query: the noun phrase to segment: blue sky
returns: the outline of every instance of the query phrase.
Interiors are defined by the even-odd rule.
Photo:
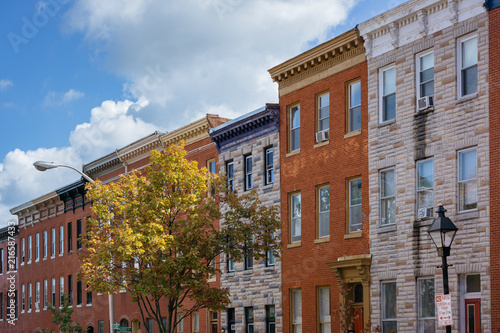
[[[268,102],[277,102],[277,85],[269,78],[268,69],[318,44],[352,28],[358,23],[398,5],[403,1],[303,0],[194,0],[174,1],[152,0],[7,0],[2,2],[0,13],[0,115],[0,228],[12,217],[8,210],[77,179],[77,174],[61,169],[41,174],[30,165],[37,160],[52,160],[78,167],[157,130],[166,131],[174,129],[209,113],[233,118],[257,108]]]

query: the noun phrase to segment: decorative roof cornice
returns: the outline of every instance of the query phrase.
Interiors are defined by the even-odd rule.
[[[287,82],[294,78],[300,77],[300,80],[306,76],[319,72],[317,70],[323,70],[337,63],[345,60],[360,53],[364,53],[363,41],[356,29],[352,29],[339,36],[317,46],[287,61],[268,70],[273,80],[279,83],[281,88],[285,82]]]
[[[279,130],[279,104],[272,104],[268,103],[263,107],[248,113],[213,129],[210,132],[211,139],[215,142],[219,152],[224,147],[231,143],[235,142],[236,138],[243,136],[250,138],[251,134],[258,133],[262,134],[262,130],[269,129],[278,132]]]
[[[80,196],[84,196],[85,194],[85,184],[88,182],[83,178],[79,180],[56,190],[57,195],[59,196],[60,200],[65,201],[69,199],[70,198],[74,198]]]
[[[23,216],[27,213],[30,213],[34,211],[39,207],[45,205],[47,206],[55,203],[59,198],[58,194],[54,191],[49,193],[48,193],[11,209],[10,208],[10,213],[14,215]]]
[[[160,137],[160,139],[165,147],[174,144],[178,144],[182,140],[184,140],[186,145],[188,145],[195,142],[209,137],[208,131],[212,128],[224,123],[230,120],[226,118],[222,118],[217,115],[207,114],[206,117],[179,128]]]
[[[8,226],[0,229],[0,242],[1,242],[13,237],[17,237],[18,235],[18,226],[16,225],[12,226]]]
[[[126,146],[123,148],[116,151],[118,158],[124,163],[129,164],[136,161],[149,156],[152,150],[162,150],[163,148],[160,138],[164,133],[157,131]]]
[[[102,175],[115,170],[123,166],[123,165],[116,151],[109,154],[91,162],[86,164],[82,166],[83,173],[87,174],[92,178],[97,178]]]

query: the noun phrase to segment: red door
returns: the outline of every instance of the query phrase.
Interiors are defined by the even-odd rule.
[[[212,328],[211,333],[219,333],[218,330],[218,326],[215,322],[213,325],[212,323]]]
[[[361,307],[356,307],[353,309],[354,321],[354,332],[357,333],[363,332],[364,327],[363,314],[363,308]]]
[[[481,299],[466,299],[465,301],[466,333],[481,333],[480,326],[480,309]]]

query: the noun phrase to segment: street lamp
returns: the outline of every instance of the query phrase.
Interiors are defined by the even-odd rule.
[[[431,226],[429,227],[428,232],[436,247],[437,247],[438,255],[442,257],[442,265],[444,294],[448,296],[449,292],[448,267],[452,265],[447,264],[447,258],[450,254],[450,248],[458,229],[449,218],[445,216],[446,209],[440,205],[437,211],[438,215],[434,220]],[[446,332],[451,333],[451,326],[446,326]]]
[[[84,178],[89,182],[94,183],[94,180],[87,175],[81,171],[71,166],[57,163],[53,162],[41,161],[37,161],[33,163],[33,164],[36,169],[40,171],[45,171],[49,169],[53,169],[59,167],[63,167],[71,169],[77,172]],[[109,294],[108,297],[109,312],[110,322],[110,332],[114,332],[113,324],[114,322],[114,301],[113,294]]]

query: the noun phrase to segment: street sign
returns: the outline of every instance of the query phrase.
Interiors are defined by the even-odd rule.
[[[438,326],[452,326],[453,322],[452,321],[451,295],[447,294],[449,295],[439,295],[435,296],[438,320]]]

